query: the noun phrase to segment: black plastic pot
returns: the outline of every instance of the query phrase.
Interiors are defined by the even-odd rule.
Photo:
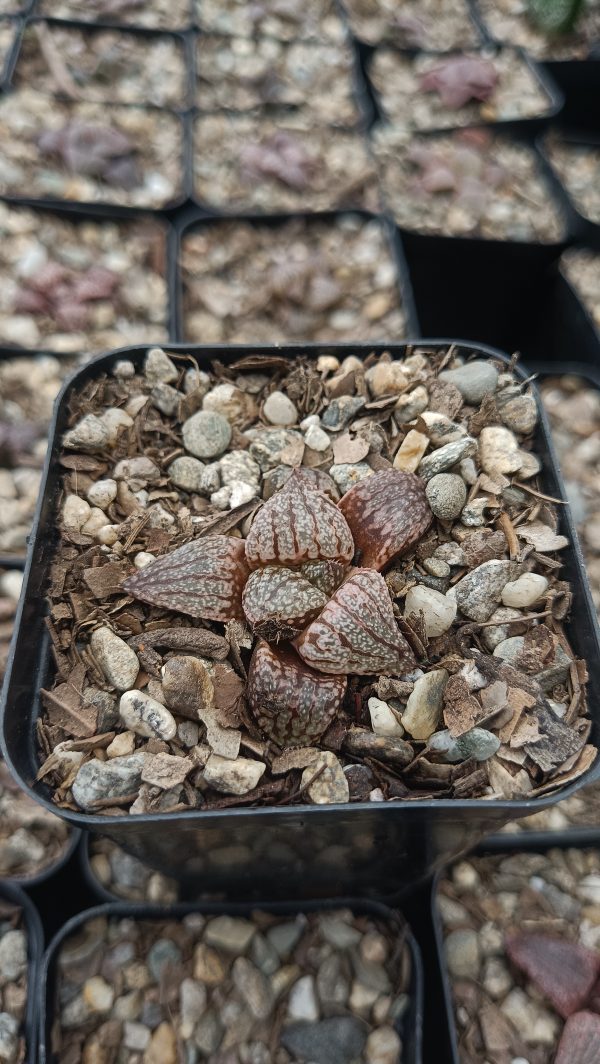
[[[440,1030],[445,1034],[445,1053],[440,1059],[449,1064],[462,1064],[452,993],[452,986],[446,962],[443,926],[437,903],[438,888],[441,875],[440,871],[432,882],[431,893],[431,923],[435,940],[437,957],[432,973],[435,984],[441,986],[444,1011],[440,1018]],[[553,848],[564,850],[574,848],[580,849],[598,847],[600,832],[584,834],[584,829],[572,829],[567,832],[545,833],[529,833],[517,839],[514,835],[501,836],[488,839],[475,850],[476,855],[482,857],[498,854],[517,854],[547,851]]]
[[[353,216],[365,221],[377,221],[381,227],[397,270],[397,283],[406,320],[406,332],[413,335],[418,331],[418,327],[410,278],[401,240],[392,223],[384,216],[360,210],[295,213],[278,213],[270,215],[250,214],[233,215],[226,218],[208,217],[193,207],[182,215],[174,231],[171,260],[173,268],[171,274],[170,303],[176,340],[185,341],[185,318],[183,305],[184,279],[180,264],[183,240],[191,233],[209,227],[239,223],[276,229],[298,219],[304,221],[308,227],[313,224],[333,223],[345,217]]]
[[[560,117],[560,126],[594,134],[600,132],[600,57],[591,57],[584,60],[549,60],[542,63],[560,89],[564,97],[564,107]]]
[[[91,26],[106,29],[122,30],[137,29],[145,30],[150,28],[138,25],[133,19],[130,21],[125,20],[121,21],[106,19],[88,19],[56,18],[56,21],[65,22],[69,23],[79,21],[85,28]],[[188,16],[183,24],[158,29],[152,28],[152,32],[185,32],[191,29],[193,25],[193,15],[192,6],[195,0],[188,0],[187,4]],[[41,3],[37,0],[30,0],[35,6],[41,17],[45,17],[44,12],[40,11]]]
[[[455,335],[477,342],[482,342],[510,351],[525,351],[524,330],[530,331],[548,290],[548,277],[566,244],[521,244],[464,237],[443,237],[398,230],[408,266],[420,334],[424,336]]]
[[[540,138],[537,143],[538,152],[553,182],[555,192],[562,200],[571,220],[571,230],[579,241],[596,250],[600,250],[600,221],[595,221],[583,213],[552,162],[551,156],[547,149],[544,138]],[[563,136],[564,142],[574,147],[591,147],[600,155],[600,122],[595,136],[578,133],[573,133]],[[600,83],[597,90],[600,96]]]
[[[21,39],[24,27],[23,19],[18,17],[0,17],[0,31],[7,27],[12,27],[13,35],[12,42],[3,57],[0,53],[0,90],[4,90],[7,87],[11,80],[19,51]]]
[[[260,910],[282,916],[295,915],[301,912],[332,911],[341,907],[350,908],[355,914],[365,915],[388,924],[390,937],[404,936],[411,955],[411,980],[409,1007],[398,1028],[402,1043],[402,1064],[422,1064],[423,996],[423,973],[419,950],[411,932],[397,913],[381,904],[348,898],[333,902],[321,902],[299,906],[288,902],[261,902],[253,904],[209,904],[179,905],[166,908],[115,903],[102,905],[83,912],[71,919],[58,933],[49,945],[44,958],[38,1003],[40,1023],[39,1064],[60,1064],[51,1048],[51,1034],[57,990],[56,966],[61,947],[67,938],[78,931],[83,924],[96,917],[165,920],[173,920],[195,912],[210,916],[225,914],[235,916],[250,916],[253,911]]]
[[[21,909],[27,938],[28,956],[27,991],[27,1001],[25,1017],[23,1026],[26,1044],[25,1064],[36,1064],[38,1044],[38,1012],[39,984],[44,946],[44,938],[42,926],[38,913],[33,903],[19,887],[4,880],[0,880],[0,899]]]
[[[157,107],[142,108],[137,104],[105,104],[106,108],[114,111],[143,109],[158,113],[171,114],[176,122],[180,125],[182,133],[180,165],[181,187],[171,200],[158,207],[150,205],[130,205],[114,203],[108,200],[80,201],[57,197],[45,197],[7,192],[2,192],[1,199],[9,204],[49,210],[75,217],[81,215],[92,220],[96,219],[119,218],[129,219],[147,215],[169,216],[178,208],[184,205],[190,199],[193,184],[192,163],[192,119],[189,111],[179,112]]]
[[[454,125],[450,120],[436,130],[447,132],[466,129],[473,127],[486,128],[509,135],[537,134],[544,130],[562,112],[564,101],[563,93],[547,69],[537,62],[522,48],[512,48],[495,46],[495,55],[505,51],[514,51],[528,68],[547,98],[546,109],[540,114],[527,117],[489,121],[474,120],[465,125],[459,124]],[[364,65],[376,111],[377,120],[395,122],[387,114],[382,98],[371,78],[370,70],[375,54],[373,51],[364,61]],[[394,51],[399,55],[409,58],[418,55],[424,55],[441,60],[453,56],[459,56],[472,51],[465,49],[453,49],[448,52],[436,52],[428,50],[418,51],[388,47],[387,50]],[[434,130],[422,130],[414,129],[415,135],[423,135]]]
[[[52,682],[51,654],[44,619],[44,594],[56,538],[55,515],[60,493],[59,457],[61,436],[66,427],[68,400],[74,389],[106,371],[123,356],[141,366],[147,347],[123,349],[98,358],[81,369],[65,386],[57,404],[42,488],[35,520],[2,708],[2,743],[4,756],[20,784],[40,802],[73,824],[108,836],[129,852],[168,875],[197,883],[204,892],[226,891],[229,898],[279,897],[298,898],[354,894],[382,898],[414,888],[444,863],[472,848],[480,839],[508,821],[553,805],[600,776],[600,760],[583,776],[556,795],[520,800],[414,800],[403,802],[237,809],[205,812],[199,809],[173,814],[95,816],[54,807],[47,786],[34,782],[38,766],[35,727],[40,708],[39,690]],[[568,507],[560,507],[560,525],[573,547],[564,553],[564,576],[574,587],[576,607],[566,632],[576,654],[587,661],[590,674],[589,701],[592,720],[591,742],[600,742],[600,657],[598,628],[579,546]],[[167,345],[167,350],[190,352],[200,366],[210,366],[211,357],[230,362],[248,354],[275,352],[290,359],[301,353],[363,354],[388,351],[396,358],[415,346],[447,347],[451,340],[435,340],[403,344],[329,345],[206,347]],[[541,409],[536,448],[544,463],[545,485],[550,495],[565,498],[547,421]],[[458,341],[457,348],[507,362],[507,357],[494,349]]]
[[[133,25],[112,26],[113,32],[120,33],[123,37],[136,38],[148,41],[170,38],[174,43],[180,46],[185,69],[184,88],[184,98],[181,104],[174,106],[160,105],[144,102],[143,106],[151,110],[168,111],[178,114],[185,113],[193,104],[193,74],[190,59],[189,45],[193,34],[183,31],[154,29]],[[108,29],[104,25],[94,22],[85,22],[75,19],[63,19],[37,14],[27,20],[27,27],[46,23],[50,29],[77,30],[86,36],[92,38]],[[117,100],[106,100],[106,106],[139,108],[140,103],[124,103]],[[80,98],[85,102],[87,98],[84,91]],[[60,97],[61,93],[57,91],[56,95]]]

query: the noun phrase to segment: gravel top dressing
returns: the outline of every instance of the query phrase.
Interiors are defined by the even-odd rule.
[[[360,113],[354,94],[357,87],[356,59],[351,44],[347,39],[299,40],[284,42],[265,36],[251,38],[203,35],[197,41],[197,65],[196,104],[202,110],[222,108],[226,110],[246,110],[263,105],[306,106],[314,121],[349,126],[355,125],[360,120]]]
[[[0,360],[0,555],[24,555],[37,499],[42,468],[46,451],[48,426],[52,415],[53,402],[61,386],[64,375],[73,365],[49,356]],[[16,574],[3,576],[11,598],[16,595]]]
[[[600,328],[600,254],[586,249],[571,249],[562,256],[560,262],[561,270],[567,279],[575,288],[580,298],[593,318],[598,328]]]
[[[259,4],[248,4],[246,0],[193,0],[196,20],[203,31],[251,37],[259,33],[283,41],[312,38],[321,38],[335,34],[338,38],[344,34],[343,26],[333,0],[305,0],[302,4],[292,3],[286,4],[276,0],[264,0]]]
[[[597,852],[572,849],[498,857],[471,858],[456,865],[440,883],[437,902],[445,934],[445,957],[452,989],[461,1064],[480,1064],[484,1060],[502,1064],[523,1060],[531,1064],[594,1062],[600,1058],[600,858]]]
[[[4,66],[11,48],[15,39],[18,28],[18,24],[6,21],[0,21],[0,75],[4,70]]]
[[[557,502],[545,494],[531,442],[537,419],[536,399],[506,368],[481,359],[462,366],[451,348],[444,354],[418,349],[402,360],[320,357],[316,363],[257,355],[206,374],[187,357],[149,350],[142,374],[126,359],[71,399],[71,427],[63,439],[64,494],[61,503],[60,540],[51,570],[49,623],[57,672],[53,686],[42,693],[44,712],[38,726],[42,779],[52,787],[56,803],[74,810],[149,812],[306,802],[386,801],[412,797],[528,797],[551,793],[586,770],[595,758],[585,714],[585,664],[574,660],[562,626],[570,608],[570,587],[560,578],[561,552],[570,545],[557,531]]]
[[[560,139],[556,134],[552,134],[544,143],[550,162],[555,169],[579,212],[595,224],[600,224],[600,148],[586,145],[571,144]]]
[[[358,38],[370,44],[377,44],[383,41],[391,42],[400,47],[439,50],[475,46],[480,43],[479,33],[470,17],[468,3],[464,0],[405,0],[399,5],[396,0],[342,0],[348,16],[351,28]]]
[[[507,48],[497,54],[488,50],[458,53],[447,56],[420,54],[413,57],[384,47],[375,53],[368,72],[386,116],[397,125],[420,131],[464,126],[536,117],[548,112],[551,102],[538,77],[519,53]]]
[[[15,83],[19,86],[35,85],[37,90],[49,93],[59,93],[75,100],[180,107],[186,103],[187,76],[183,45],[169,37],[148,37],[120,31],[91,31],[38,22],[28,28],[24,38],[15,73]]]
[[[488,30],[495,39],[526,48],[532,55],[540,59],[557,60],[586,58],[592,46],[596,45],[600,36],[600,0],[583,0],[582,13],[577,20],[574,29],[569,32],[557,34],[545,33],[528,14],[528,4],[520,0],[476,0],[476,6]]]
[[[573,517],[581,539],[595,609],[600,610],[600,391],[574,375],[543,380],[540,390],[552,426],[554,443],[557,450]],[[600,818],[600,786],[592,785],[554,806],[505,826],[502,832],[514,834],[523,831],[563,831],[570,826],[597,828]],[[569,280],[572,266],[575,272],[589,284],[590,273],[597,272],[598,257],[584,251],[571,251],[560,261],[564,270],[566,258],[569,263]],[[588,260],[593,260],[588,271]]]
[[[28,942],[21,909],[13,903],[2,897],[0,901],[0,1047],[1,1059],[8,1064],[23,1064],[32,1048],[26,1046],[24,1034],[24,1023],[27,1005],[28,985]]]
[[[166,339],[167,288],[166,281],[166,231],[162,225],[148,220],[128,222],[114,220],[74,222],[53,214],[0,204],[0,341],[35,348],[44,345],[58,352],[84,353],[108,350],[126,342],[135,343]]]
[[[486,130],[469,130],[437,137],[419,138],[402,127],[380,126],[373,135],[373,146],[384,196],[400,228],[447,236],[474,236],[491,239],[552,243],[564,237],[564,222],[558,205],[553,199],[534,152],[529,146],[498,138]]]
[[[195,124],[194,163],[196,196],[207,206],[229,210],[246,211],[330,210],[355,206],[376,211],[379,199],[375,170],[364,139],[358,134],[316,125],[313,116],[303,109],[298,113],[282,111],[275,119],[264,111],[238,115],[221,113],[197,117]]]
[[[405,316],[402,308],[398,273],[382,223],[348,214],[332,220],[298,219],[275,226],[252,224],[243,221],[221,222],[187,233],[182,242],[184,336],[189,342],[276,343],[289,339],[304,341],[399,339],[405,334]],[[259,289],[255,283],[258,271],[263,281]]]
[[[8,659],[8,654],[22,581],[22,574],[19,570],[0,569],[0,688],[3,681]]]
[[[38,13],[56,18],[89,21],[102,21],[121,24],[125,26],[131,25],[154,29],[186,29],[190,22],[190,0],[152,0],[152,4],[144,0],[40,0]]]
[[[52,1031],[53,1050],[62,1064],[99,1059],[106,1046],[122,1064],[177,1064],[185,1042],[188,1060],[208,1060],[213,1064],[283,1064],[306,1059],[318,1064],[395,1064],[402,1059],[401,1022],[409,1006],[411,959],[400,927],[343,909],[280,917],[256,911],[251,917],[187,915],[180,919],[140,920],[96,916],[63,944],[57,958],[59,1002]]]
[[[4,878],[16,878],[23,880],[35,877],[60,859],[70,839],[69,829],[65,823],[27,796],[16,784],[4,763],[0,759],[0,876]],[[0,597],[0,610],[3,601]]]
[[[174,115],[143,107],[116,107],[88,102],[62,100],[26,87],[0,98],[0,195],[60,199],[147,208],[162,208],[172,203],[182,194],[182,125]]]

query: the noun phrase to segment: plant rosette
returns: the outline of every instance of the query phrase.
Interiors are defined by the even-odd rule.
[[[536,398],[507,364],[481,359],[465,362],[455,348],[422,348],[394,361],[389,355],[358,357],[254,355],[204,372],[189,356],[150,349],[141,372],[126,357],[70,393],[71,426],[62,438],[63,492],[59,540],[51,570],[48,612],[57,675],[42,694],[40,773],[63,809],[141,813],[299,803],[387,802],[411,797],[520,798],[550,793],[584,773],[596,759],[586,712],[585,665],[575,659],[563,627],[571,606],[570,586],[560,575],[561,557],[570,540],[558,532],[560,501],[544,493],[540,460],[531,450],[538,417]]]

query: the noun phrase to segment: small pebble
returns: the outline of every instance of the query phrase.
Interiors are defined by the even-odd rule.
[[[108,627],[102,627],[94,630],[90,638],[90,648],[99,667],[108,683],[120,691],[128,690],[133,686],[139,671],[139,662],[136,654],[129,646]]]
[[[322,769],[319,775],[308,788],[306,793],[311,802],[318,804],[328,804],[343,803],[349,801],[349,785],[340,763],[334,754],[329,751],[322,751],[308,767],[304,769],[301,780],[302,788]]]
[[[466,978],[475,980],[479,978],[480,963],[479,941],[476,931],[469,929],[459,929],[449,933],[445,940],[446,961],[450,972],[455,978]]]
[[[175,719],[167,708],[143,691],[129,690],[122,694],[119,705],[119,711],[121,719],[128,729],[141,736],[149,738],[156,738],[168,741],[176,735],[177,728]]]
[[[98,507],[102,510],[106,510],[115,499],[117,494],[117,484],[115,480],[110,478],[97,481],[88,489],[87,496],[88,501],[93,507]]]
[[[202,410],[193,415],[184,422],[182,428],[183,443],[187,451],[199,458],[214,458],[223,453],[229,444],[232,434],[231,426],[223,415],[214,411]]]
[[[435,638],[445,633],[451,626],[457,614],[457,603],[455,599],[434,589],[419,584],[411,587],[406,595],[404,613],[406,617],[423,613],[426,630],[428,638]]]
[[[464,481],[460,476],[450,473],[440,473],[431,478],[427,484],[426,493],[429,504],[435,516],[442,520],[448,521],[458,517],[466,502],[467,490]]]
[[[427,391],[422,385],[418,385],[414,390],[399,397],[394,410],[393,416],[398,425],[402,426],[418,417],[422,413],[426,410],[429,399]]]
[[[375,697],[368,698],[368,706],[371,722],[371,726],[375,734],[397,736],[402,737],[404,730],[396,715],[387,703],[380,699]]]
[[[206,783],[221,793],[243,795],[253,790],[258,784],[266,768],[265,764],[256,760],[240,757],[233,761],[216,754],[211,754],[203,771],[203,777]]]
[[[144,364],[144,374],[149,384],[154,385],[160,383],[171,383],[177,379],[179,374],[175,364],[161,348],[155,347],[148,351]]]
[[[418,474],[426,480],[430,480],[437,474],[446,471],[465,458],[474,454],[477,448],[477,444],[475,440],[469,437],[465,437],[459,440],[447,444],[433,451],[422,459],[418,468]]]
[[[342,463],[330,466],[329,473],[343,496],[348,491],[356,484],[367,477],[373,475],[374,470],[366,463],[360,462],[355,464]]]
[[[491,475],[495,473],[510,474],[519,470],[522,464],[522,459],[518,441],[514,434],[507,428],[503,426],[490,426],[482,429],[479,439],[479,453],[481,465],[484,471]]]
[[[266,419],[273,425],[285,427],[293,425],[298,421],[298,414],[294,404],[282,391],[274,391],[267,398],[263,406],[263,413]]]
[[[490,363],[475,360],[457,368],[440,372],[439,379],[453,384],[460,392],[464,400],[471,405],[478,405],[486,394],[494,393],[498,383],[498,373]]]
[[[422,433],[412,428],[406,435],[394,458],[393,465],[394,468],[405,472],[415,472],[419,465],[423,456],[429,445],[429,438]]]
[[[175,486],[185,491],[201,493],[203,489],[203,477],[206,466],[196,458],[189,456],[180,456],[173,461],[168,469],[168,475]]]
[[[523,608],[530,607],[540,600],[545,593],[549,585],[548,579],[541,574],[533,573],[524,573],[515,580],[509,582],[505,585],[501,596],[502,602],[506,607]]]
[[[406,708],[402,715],[402,724],[405,730],[414,738],[420,741],[427,740],[436,730],[441,722],[444,691],[448,678],[448,672],[444,669],[437,669],[425,674],[417,680],[407,702]]]
[[[309,427],[305,434],[305,441],[308,448],[320,452],[324,452],[330,447],[331,443],[330,438],[324,430],[318,425],[309,425]]]

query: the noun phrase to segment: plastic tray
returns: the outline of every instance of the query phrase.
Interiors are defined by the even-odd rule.
[[[56,809],[46,786],[34,783],[37,767],[35,724],[39,711],[39,689],[51,681],[51,659],[44,619],[44,593],[55,540],[54,517],[59,495],[59,469],[57,459],[66,422],[66,403],[73,388],[105,371],[120,358],[126,357],[141,365],[147,347],[123,349],[92,361],[67,382],[58,403],[27,563],[25,581],[7,673],[2,716],[3,756],[24,789],[71,824],[104,834],[148,864],[172,876],[200,883],[205,892],[226,891],[229,898],[266,896],[307,897],[366,894],[380,898],[415,887],[440,866],[472,847],[484,836],[510,820],[556,804],[558,795],[522,800],[416,800],[394,803],[360,803],[337,806],[299,806],[169,814],[97,816]],[[587,660],[590,672],[590,706],[593,742],[600,741],[600,657],[597,625],[579,547],[568,507],[561,507],[561,527],[574,545],[565,555],[565,578],[573,582],[578,608],[567,632],[577,654]],[[253,352],[275,352],[291,359],[300,352],[351,354],[389,351],[398,357],[420,340],[406,345],[298,345],[271,348],[167,345],[167,350],[191,352],[201,366],[216,357],[228,362]],[[537,451],[543,456],[546,488],[553,496],[565,497],[545,415],[540,411]],[[600,776],[599,760],[584,776],[559,792],[563,798]],[[458,342],[468,350],[505,361],[507,357],[491,348]],[[449,340],[423,341],[422,346],[448,346]]]
[[[527,117],[489,121],[475,120],[466,124],[452,125],[451,121],[438,128],[444,132],[468,129],[474,127],[485,128],[506,134],[536,134],[545,129],[562,111],[564,103],[563,93],[547,68],[537,62],[523,49],[494,46],[493,51],[496,56],[503,51],[511,51],[517,54],[528,68],[547,98],[547,107],[542,113]],[[375,53],[373,51],[363,59],[365,75],[368,81],[377,119],[381,121],[389,121],[393,123],[393,119],[389,119],[382,99],[370,76],[370,69]],[[403,49],[386,46],[387,50],[395,52],[400,56],[408,57],[423,55],[440,59],[472,52],[474,49],[453,49],[448,52],[437,52],[425,49],[419,52],[412,49]],[[415,129],[414,134],[420,136],[435,130],[422,130]]]
[[[0,880],[0,898],[19,907],[22,911],[28,946],[27,1001],[24,1023],[26,1046],[25,1064],[36,1064],[38,1043],[38,1005],[39,983],[44,947],[44,937],[41,921],[34,904],[20,888],[11,882]]]
[[[345,217],[354,216],[366,222],[377,221],[381,226],[397,271],[397,281],[406,322],[406,332],[411,335],[419,332],[410,277],[401,241],[393,225],[385,216],[361,210],[346,210],[319,212],[283,213],[264,215],[256,213],[207,218],[205,213],[192,208],[181,216],[179,223],[175,226],[171,258],[172,265],[171,278],[172,285],[170,299],[176,340],[185,341],[185,325],[183,303],[184,278],[180,266],[182,246],[184,240],[189,234],[205,227],[239,223],[246,223],[276,228],[299,219],[303,220],[309,226],[314,223],[333,223]]]
[[[262,902],[255,904],[209,904],[179,905],[166,908],[116,903],[102,905],[78,914],[61,929],[51,942],[44,957],[38,1005],[40,1021],[39,1064],[59,1064],[51,1049],[50,1036],[56,992],[56,963],[60,949],[66,938],[78,931],[82,924],[96,917],[165,920],[177,919],[194,912],[210,915],[250,916],[257,909],[280,915],[294,915],[301,912],[332,911],[341,907],[350,908],[354,913],[372,917],[390,924],[390,935],[404,934],[410,951],[412,964],[409,1008],[398,1029],[402,1040],[402,1064],[422,1064],[423,995],[423,974],[420,954],[413,935],[397,913],[380,904],[350,898],[337,901],[298,905],[285,902]]]
[[[564,108],[560,116],[560,124],[568,128],[595,133],[600,132],[600,58],[591,56],[584,60],[545,60],[543,65],[560,89],[564,97]]]

